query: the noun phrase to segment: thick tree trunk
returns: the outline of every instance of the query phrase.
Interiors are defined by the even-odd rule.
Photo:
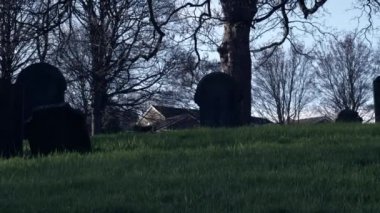
[[[92,78],[92,83],[91,87],[92,91],[92,135],[104,132],[103,131],[103,122],[106,108],[108,104],[107,90],[108,88],[106,64],[105,65],[106,52],[106,48],[105,33],[103,29],[103,25],[97,25],[96,22],[90,22],[90,40],[91,44],[92,64],[92,68],[91,72]]]
[[[92,61],[93,65],[91,75],[92,73],[92,86],[91,84],[92,92],[92,135],[104,132],[103,131],[103,120],[105,113],[106,108],[108,104],[107,90],[108,86],[106,76],[106,71],[104,67],[104,59],[105,55],[102,49],[102,45],[98,45],[95,43],[93,43],[92,54]]]
[[[252,65],[250,51],[250,31],[253,18],[257,10],[256,8],[257,0],[220,0],[221,3],[225,21],[224,26],[224,33],[222,45],[217,49],[220,55],[222,67],[222,71],[232,76],[237,81],[242,93],[242,100],[239,107],[240,114],[239,118],[240,124],[244,125],[249,123],[251,115],[251,79]]]
[[[92,64],[92,71],[91,69],[92,81],[91,87],[92,93],[92,135],[97,134],[103,132],[104,128],[103,122],[106,108],[108,104],[108,98],[107,94],[108,90],[107,73],[106,56],[107,58],[107,33],[104,26],[104,23],[106,15],[106,8],[105,1],[101,1],[101,5],[98,17],[93,11],[97,11],[93,1],[88,1],[88,7],[89,23],[89,38],[91,46]]]
[[[95,83],[94,81],[92,99],[92,131],[92,135],[100,133],[104,132],[103,131],[103,120],[108,100],[107,99],[107,89],[105,83],[105,81],[97,80]]]

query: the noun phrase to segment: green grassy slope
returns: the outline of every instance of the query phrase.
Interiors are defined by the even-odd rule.
[[[50,156],[30,159],[17,158],[6,160],[0,160],[0,212],[380,212],[380,125],[322,125],[320,126],[268,126],[251,128],[225,129],[201,129],[160,133],[138,134],[127,133],[99,136],[93,139],[94,149],[92,153],[84,155],[74,154],[55,154]]]

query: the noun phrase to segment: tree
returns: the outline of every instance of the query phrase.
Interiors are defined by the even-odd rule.
[[[73,83],[74,88],[78,88],[77,92],[80,96],[85,110],[90,104],[92,121],[92,132],[96,134],[104,131],[103,123],[107,107],[113,106],[126,108],[143,103],[152,96],[151,90],[161,78],[164,73],[161,67],[160,55],[159,50],[165,47],[160,36],[158,36],[149,21],[149,13],[148,8],[144,1],[138,0],[127,1],[121,0],[106,0],[102,1],[78,0],[73,13],[74,17],[66,31],[62,32],[62,36],[66,44],[64,45],[65,51],[61,51],[60,57],[61,65],[68,71],[67,75]],[[164,18],[173,5],[168,1],[161,1],[154,6],[154,10]]]
[[[31,4],[27,13],[31,14],[31,20],[27,23],[29,27],[33,30],[33,47],[35,50],[35,56],[36,60],[40,62],[52,61],[57,54],[53,53],[56,51],[59,51],[59,39],[57,39],[57,35],[59,31],[61,26],[65,23],[71,21],[72,13],[74,6],[72,0],[42,0],[38,1],[31,1],[34,3]]]
[[[355,111],[363,109],[366,105],[371,96],[372,80],[377,69],[374,56],[373,50],[360,39],[357,34],[349,34],[344,37],[336,39],[330,39],[326,45],[321,44],[317,53],[317,61],[316,72],[320,83],[318,88],[323,95],[322,101],[322,105],[325,106],[326,111],[332,111],[336,113],[344,109],[349,109]]]
[[[159,81],[160,89],[155,96],[153,101],[156,104],[160,104],[188,108],[196,106],[194,102],[194,95],[198,84],[202,77],[211,72],[220,71],[220,64],[215,61],[211,61],[205,58],[197,64],[197,60],[192,51],[189,51],[182,48],[176,48],[169,51],[166,61],[164,63],[165,76]]]
[[[10,2],[2,0],[0,4],[0,60],[1,78],[5,80],[9,85],[14,77],[15,72],[25,64],[31,57],[33,53],[30,49],[30,39],[32,36],[30,27],[26,23],[31,20],[29,15],[23,11],[28,7],[29,2],[24,0],[18,0]]]
[[[260,53],[256,62],[255,70],[253,73],[253,103],[255,111],[261,115],[270,118],[280,124],[288,124],[299,119],[302,111],[313,99],[312,92],[315,84],[313,72],[310,68],[312,64],[312,59],[308,56],[299,54],[298,50],[303,49],[302,46],[298,46],[297,51],[294,48],[290,48],[286,53],[282,48],[275,48],[275,50],[267,50]]]
[[[50,33],[50,31],[58,27],[70,17],[71,1],[49,0],[42,0],[37,2],[29,0],[20,0],[10,1],[0,0],[0,67],[1,73],[0,78],[4,79],[10,84],[15,75],[16,71],[35,60],[35,58],[43,58],[42,61],[46,58],[47,46],[42,48],[39,44],[41,44],[41,36],[43,37],[46,44],[49,38],[46,35]],[[35,41],[39,40],[39,42],[32,42]]]
[[[71,1],[51,0],[42,0],[37,2],[29,0],[21,0],[9,1],[1,0],[0,5],[0,78],[5,80],[9,84],[11,83],[13,78],[15,77],[16,71],[24,67],[38,58],[40,62],[45,60],[48,49],[48,46],[41,47],[41,37],[47,45],[48,39],[47,35],[53,30],[58,27],[70,17]]]
[[[374,30],[374,22],[373,20],[376,15],[378,16],[380,11],[380,1],[378,0],[368,0],[364,1],[360,0],[356,0],[355,3],[355,8],[358,9],[361,15],[359,18],[364,15],[366,15],[367,19],[367,24],[363,29],[365,33],[369,32],[373,30]]]
[[[314,13],[327,1],[325,0],[316,0],[312,6],[308,7],[310,4],[304,0],[291,0],[271,1],[245,0],[220,0],[224,17],[224,31],[223,42],[218,50],[220,55],[223,71],[233,76],[240,83],[243,93],[243,99],[241,107],[241,114],[240,119],[242,123],[248,123],[251,113],[251,66],[250,43],[249,41],[251,28],[254,30],[256,24],[267,20],[279,14],[284,31],[284,37],[287,37],[289,32],[289,14],[297,9],[297,3],[300,10],[301,10],[305,18]],[[276,43],[272,43],[270,46],[276,45]]]
[[[245,124],[249,123],[251,114],[251,53],[253,50],[250,46],[251,32],[260,24],[264,27],[266,22],[272,29],[267,31],[276,31],[276,29],[283,29],[283,33],[282,38],[264,47],[258,49],[265,49],[282,44],[289,36],[290,31],[293,29],[291,25],[296,23],[291,22],[290,18],[298,19],[301,13],[305,19],[316,12],[328,0],[316,0],[312,3],[304,0],[285,0],[275,1],[253,0],[219,0],[223,16],[216,13],[214,17],[211,8],[211,0],[200,1],[186,2],[175,11],[185,8],[195,8],[199,25],[193,33],[194,45],[198,46],[197,34],[205,23],[210,20],[220,20],[224,27],[224,32],[222,42],[218,48],[221,61],[222,71],[232,76],[240,85],[243,97],[242,103],[239,107],[240,111],[239,119],[241,124]],[[151,20],[157,31],[162,31],[163,26],[156,23],[154,16],[151,15]],[[148,0],[151,14],[155,14],[152,8],[152,0]],[[199,8],[205,9],[199,12]]]
[[[61,32],[58,39],[60,47],[60,51],[57,51],[56,61],[59,66],[64,72],[65,77],[68,83],[68,87],[66,97],[68,101],[72,105],[76,108],[81,110],[87,117],[91,117],[91,109],[90,76],[90,72],[89,68],[91,64],[91,53],[83,29],[76,29],[71,31]]]

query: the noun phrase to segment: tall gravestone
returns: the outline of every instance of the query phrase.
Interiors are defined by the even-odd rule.
[[[13,95],[12,97],[13,90],[13,86],[10,81],[11,80],[0,79],[0,157],[10,157],[16,155],[17,151],[19,148],[15,146],[14,141],[12,135],[12,129],[13,123],[12,125],[13,120],[11,115],[12,103]]]
[[[32,114],[32,111],[37,107],[46,105],[57,104],[64,102],[64,95],[66,88],[66,82],[64,77],[58,68],[46,63],[37,63],[29,66],[21,71],[16,79],[14,97],[14,104],[12,116],[14,121],[13,130],[14,143],[20,153],[21,151],[22,140],[25,138],[25,124]]]
[[[374,96],[374,105],[375,117],[375,121],[376,123],[380,123],[380,76],[379,76],[374,80],[373,84]]]
[[[215,72],[209,74],[202,78],[197,87],[196,92],[194,97],[195,103],[197,103],[200,109],[200,122],[201,126],[216,127],[231,127],[240,125],[238,121],[239,110],[238,105],[242,98],[242,96],[238,86],[234,79],[230,75],[220,72]]]

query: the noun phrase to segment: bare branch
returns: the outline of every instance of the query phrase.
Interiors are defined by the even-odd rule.
[[[289,34],[289,20],[288,16],[286,12],[285,4],[283,4],[281,8],[281,12],[283,19],[282,21],[283,25],[283,35],[280,41],[271,43],[271,44],[264,46],[258,49],[250,51],[253,53],[260,52],[268,49],[272,49],[275,47],[279,46],[285,42]]]
[[[300,7],[304,15],[305,20],[308,16],[314,13],[322,6],[324,6],[322,5],[328,1],[326,0],[315,0],[314,5],[313,7],[309,8],[306,6],[305,1],[306,0],[298,0],[299,4]]]

